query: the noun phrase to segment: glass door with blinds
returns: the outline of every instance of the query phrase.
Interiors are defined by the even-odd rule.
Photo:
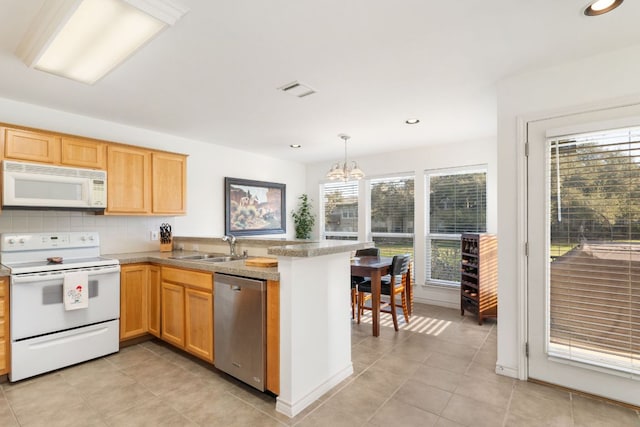
[[[529,377],[640,406],[640,268],[640,107],[625,107],[529,123],[528,196],[528,225],[529,251],[528,274]]]

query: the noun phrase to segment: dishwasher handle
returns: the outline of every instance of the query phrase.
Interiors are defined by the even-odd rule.
[[[214,285],[223,285],[228,286],[231,290],[236,292],[240,291],[244,288],[252,289],[263,290],[265,286],[265,281],[258,279],[247,278],[243,277],[230,275],[219,273],[214,273]]]

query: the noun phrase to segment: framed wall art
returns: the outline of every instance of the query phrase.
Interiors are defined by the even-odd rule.
[[[284,184],[225,177],[225,234],[240,236],[270,234],[282,234],[286,232],[286,185]]]

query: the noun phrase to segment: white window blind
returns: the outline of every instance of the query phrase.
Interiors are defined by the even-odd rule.
[[[395,176],[393,177],[376,178],[370,180],[370,197],[371,229],[372,239],[380,249],[383,256],[392,256],[398,254],[411,253],[413,257],[414,247],[414,207],[415,203],[414,188],[414,176]]]
[[[436,171],[428,171],[425,175],[427,192],[426,204],[429,212],[425,245],[427,280],[449,284],[459,284],[460,278],[460,237],[462,233],[486,232],[486,167],[468,167],[456,170]]]
[[[549,183],[549,296],[548,323],[549,339],[547,345],[549,355],[617,370],[640,376],[640,128],[634,128],[548,139]]]
[[[322,188],[323,196],[324,228],[324,239],[357,239],[358,223],[358,181],[349,181],[347,182],[335,182],[325,183]]]

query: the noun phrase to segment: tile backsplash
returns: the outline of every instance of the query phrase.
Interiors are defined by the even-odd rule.
[[[100,233],[101,254],[148,251],[159,249],[159,242],[150,240],[151,231],[159,231],[160,224],[165,223],[173,224],[174,217],[138,216],[112,216],[98,215],[88,212],[69,211],[13,210],[3,210],[0,214],[0,233],[24,233],[47,232],[84,231],[96,231]]]

